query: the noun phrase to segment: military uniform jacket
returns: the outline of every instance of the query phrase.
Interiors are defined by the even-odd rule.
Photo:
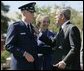
[[[10,27],[8,28],[8,32],[7,32],[7,38],[6,38],[6,48],[9,52],[13,53],[13,55],[17,63],[16,63],[16,67],[18,63],[19,68],[22,68],[25,69],[26,68],[28,69],[28,67],[31,68],[32,68],[31,65],[29,65],[29,66],[24,64],[28,64],[28,61],[25,59],[25,57],[23,56],[23,54],[25,50],[27,52],[30,53],[35,58],[37,57],[37,49],[36,49],[37,48],[37,42],[36,42],[36,39],[34,34],[34,30],[32,29],[32,32],[30,32],[29,28],[27,28],[27,26],[24,23],[23,21],[19,21],[12,24],[12,25],[10,25]],[[31,27],[33,28],[32,24]],[[29,64],[31,64],[30,62]],[[28,67],[25,66],[28,66]],[[36,59],[35,59],[36,60]],[[21,64],[22,63],[22,64]]]

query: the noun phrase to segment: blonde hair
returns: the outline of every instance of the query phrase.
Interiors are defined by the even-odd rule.
[[[41,23],[44,19],[44,18],[48,18],[50,22],[49,16],[44,14],[39,14],[36,19],[36,25],[40,27]]]

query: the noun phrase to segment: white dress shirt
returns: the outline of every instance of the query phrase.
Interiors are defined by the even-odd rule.
[[[62,29],[63,29],[68,22],[70,22],[70,20],[66,20],[68,21],[64,22],[62,26],[61,25]]]

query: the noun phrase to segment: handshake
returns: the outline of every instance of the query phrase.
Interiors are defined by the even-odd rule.
[[[34,57],[32,55],[25,51],[23,55],[27,60],[29,62],[34,62]]]
[[[67,64],[63,61],[58,62],[57,64],[53,65],[53,70],[57,69],[60,70],[58,69],[62,70],[65,69],[66,65]]]

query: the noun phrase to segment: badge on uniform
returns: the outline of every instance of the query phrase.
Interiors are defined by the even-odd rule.
[[[26,33],[24,32],[22,33],[19,34],[21,35],[26,35]]]

